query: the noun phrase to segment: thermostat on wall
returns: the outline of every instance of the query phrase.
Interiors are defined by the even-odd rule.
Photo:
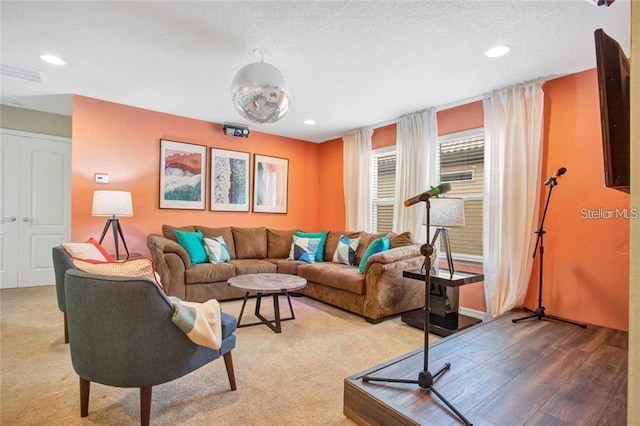
[[[109,183],[109,174],[97,173],[95,175],[95,182],[98,183]]]

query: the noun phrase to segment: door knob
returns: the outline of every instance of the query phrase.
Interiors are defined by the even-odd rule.
[[[14,222],[18,219],[14,216],[10,216],[12,217],[4,217],[2,218],[2,222]]]
[[[23,222],[33,222],[33,218],[30,218],[26,216],[22,216],[24,217],[22,218]]]

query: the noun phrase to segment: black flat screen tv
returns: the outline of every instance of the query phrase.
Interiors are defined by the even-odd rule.
[[[617,41],[609,36],[601,29],[596,29],[595,34],[595,45],[600,104],[600,111],[604,160],[605,186],[626,192],[630,192],[630,64],[622,48]]]

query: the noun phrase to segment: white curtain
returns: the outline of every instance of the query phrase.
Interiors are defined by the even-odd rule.
[[[485,299],[488,313],[494,317],[522,304],[526,295],[533,262],[532,256],[536,238],[539,198],[541,186],[541,164],[543,117],[543,98],[542,83],[510,88],[494,92],[484,100],[485,164],[483,233]]]
[[[393,231],[398,233],[410,230],[416,241],[424,243],[426,238],[426,231],[422,223],[425,207],[425,203],[419,203],[406,208],[402,202],[407,199],[430,189],[430,185],[437,186],[437,125],[435,108],[401,118],[397,124],[396,149],[396,175]]]
[[[346,217],[346,230],[353,231],[363,231],[371,232],[371,187],[370,180],[371,158],[371,138],[374,130],[365,129],[343,136],[343,162],[344,190]]]

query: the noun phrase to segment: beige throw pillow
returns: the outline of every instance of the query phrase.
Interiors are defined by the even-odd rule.
[[[61,245],[70,256],[74,258],[106,262],[107,260],[105,257],[95,245],[91,243],[87,242],[88,243],[61,243]]]

